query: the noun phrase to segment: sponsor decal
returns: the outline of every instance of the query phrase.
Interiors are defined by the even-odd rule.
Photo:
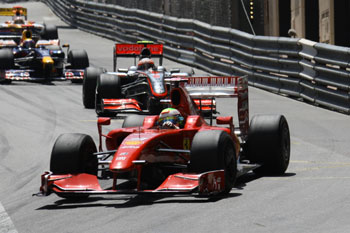
[[[139,55],[144,47],[145,47],[143,44],[116,44],[116,54],[132,54]],[[163,45],[161,44],[149,44],[146,46],[151,52],[151,54],[155,55],[156,54],[161,55],[163,52]]]
[[[140,148],[138,146],[130,145],[128,146],[122,146],[119,148],[124,149],[135,149]]]
[[[188,138],[184,138],[183,141],[183,149],[188,150],[190,149],[190,139]]]
[[[127,141],[123,144],[128,145],[138,145],[142,144],[142,141],[140,140],[134,140],[136,141],[133,140],[131,141]]]

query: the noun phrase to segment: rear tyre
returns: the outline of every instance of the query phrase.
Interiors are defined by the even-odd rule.
[[[209,171],[224,169],[225,173],[225,188],[224,193],[227,194],[230,192],[235,182],[237,174],[237,163],[236,159],[234,143],[230,135],[224,131],[216,130],[208,130],[206,131],[201,131],[196,134],[193,139],[191,148],[190,171],[197,173],[201,173]]]
[[[123,123],[122,128],[137,127],[142,127],[143,125],[143,121],[144,123],[145,116],[139,115],[130,115],[125,118]]]
[[[260,174],[283,175],[288,168],[290,157],[290,136],[288,124],[286,118],[281,115],[259,115],[253,117],[251,121],[248,135],[247,146],[248,151],[247,155],[249,160],[253,163],[261,164],[262,166],[254,170],[255,173]]]
[[[121,96],[121,81],[119,76],[105,73],[100,75],[97,79],[96,95],[95,100],[95,107],[96,113],[100,116],[104,115],[102,105],[102,99],[119,99]]]
[[[90,109],[95,108],[95,98],[97,81],[98,77],[104,72],[102,68],[89,67],[85,69],[84,74],[83,84],[82,91],[82,95],[84,107]]]
[[[70,50],[68,54],[68,61],[71,65],[71,68],[74,69],[84,69],[88,67],[89,67],[89,61],[88,56],[85,50]]]
[[[44,24],[44,36],[43,34],[44,39],[50,40],[57,39],[58,39],[58,31],[56,26],[54,25],[47,24],[49,25]]]
[[[57,139],[54,145],[51,155],[50,166],[50,170],[54,175],[65,174],[70,174],[87,173],[93,175],[97,175],[98,165],[98,160],[96,155],[93,155],[97,150],[94,142],[90,136],[83,134],[61,134]],[[83,194],[75,195],[60,193],[56,193],[58,196],[66,198],[83,198],[88,197],[88,194]]]

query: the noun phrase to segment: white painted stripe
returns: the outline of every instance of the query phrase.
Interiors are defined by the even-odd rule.
[[[1,203],[0,201],[0,233],[18,233],[18,231],[16,230],[14,225],[12,221]]]

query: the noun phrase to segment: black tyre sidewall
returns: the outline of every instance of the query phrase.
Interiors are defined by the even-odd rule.
[[[103,71],[101,68],[89,67],[84,71],[84,76],[82,88],[82,93],[83,103],[85,108],[91,109],[95,108],[95,99],[97,80],[98,78]]]
[[[95,108],[97,115],[101,116],[104,115],[102,107],[102,99],[119,99],[121,96],[121,82],[120,77],[115,75],[105,73],[100,75],[97,79],[97,83],[95,101]]]
[[[199,131],[193,139],[191,148],[191,152],[190,171],[196,173],[201,173],[209,171],[224,169],[225,171],[225,193],[229,193],[233,186],[236,179],[237,173],[237,163],[235,154],[234,143],[230,135],[224,131],[215,130]]]
[[[0,69],[10,69],[14,67],[14,57],[12,51],[12,49],[0,49]]]
[[[68,54],[68,61],[71,65],[71,68],[74,69],[84,69],[88,67],[89,67],[89,61],[88,56],[85,50],[70,50]]]
[[[263,165],[254,172],[258,173],[277,175],[284,174],[289,164],[290,154],[290,137],[288,124],[285,117],[281,115],[257,115],[252,118],[249,131],[247,145],[248,151],[247,155],[249,160],[254,163],[262,164]]]
[[[58,39],[58,31],[56,26],[54,25],[46,24],[48,25],[44,24],[44,39],[51,40]]]
[[[97,169],[98,163],[97,158],[98,157],[91,155],[97,151],[95,144],[93,140],[89,135],[81,134],[61,134],[57,139],[55,143],[51,154],[50,167],[50,171],[54,174],[69,174],[86,173],[94,175],[97,175]]]

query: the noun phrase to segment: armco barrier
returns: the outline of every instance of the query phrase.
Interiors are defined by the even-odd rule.
[[[46,0],[45,3],[64,21],[80,29],[121,42],[134,42],[138,40],[151,40],[163,43],[166,57],[188,65],[202,69],[217,75],[249,75],[249,81],[250,85],[273,92],[288,95],[318,105],[350,114],[350,48],[336,46],[318,43],[304,39],[279,37],[257,36],[229,28],[214,26],[195,20],[178,18],[156,13],[148,12],[137,9],[128,9],[120,6],[80,0]]]

